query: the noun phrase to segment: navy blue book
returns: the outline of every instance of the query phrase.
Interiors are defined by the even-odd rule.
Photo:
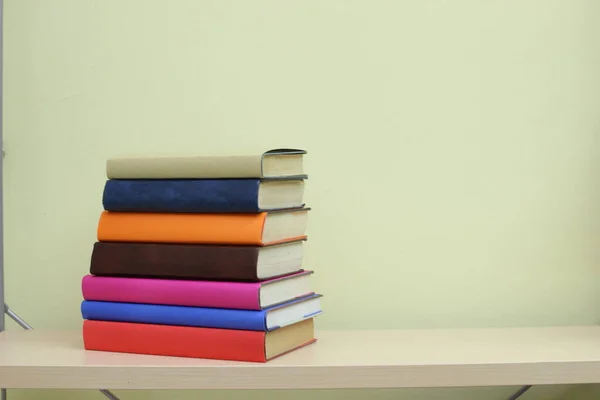
[[[255,213],[259,212],[303,207],[304,179],[189,179],[167,180],[114,180],[110,179],[105,184],[102,201],[105,211],[124,212],[197,213]]]
[[[322,312],[320,302],[320,294],[313,294],[262,310],[247,310],[182,306],[125,303],[84,300],[81,305],[82,317],[87,320],[94,320],[185,326],[230,329],[258,331],[271,331],[316,316]]]

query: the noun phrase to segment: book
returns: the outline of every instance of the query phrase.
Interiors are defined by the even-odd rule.
[[[307,221],[308,208],[290,210],[255,213],[150,213],[115,212],[103,211],[98,224],[97,241],[179,243],[230,244],[255,245],[265,245],[286,242],[306,238],[305,232]]]
[[[303,158],[307,151],[299,149],[272,149],[265,152],[259,152],[252,154],[247,154],[171,156],[141,156],[117,157],[108,159],[106,165],[106,171],[108,179],[182,179],[189,178],[193,179],[218,178],[256,178],[307,177],[303,170]]]
[[[180,306],[93,301],[84,300],[81,304],[81,311],[83,319],[122,322],[129,322],[164,325],[189,326],[260,331],[271,331],[315,316],[321,313],[320,299],[321,295],[313,294],[308,296],[261,310],[247,310]]]
[[[140,277],[170,279],[224,280],[229,281],[260,281],[301,271],[303,266],[304,240],[299,240],[262,246],[258,245],[186,244],[158,243],[100,242],[94,243],[89,271],[91,275],[102,276]]]
[[[269,332],[190,327],[87,320],[83,320],[83,341],[85,350],[168,356],[263,363],[316,342],[313,319],[308,319],[298,323]]]
[[[123,212],[205,213],[229,213],[233,212],[248,213],[253,213],[273,210],[303,207],[304,180],[300,179],[267,180],[261,179],[182,179],[160,180],[128,180],[108,180],[105,184],[102,201],[104,209],[108,211]]]
[[[312,271],[305,271],[295,274],[259,282],[232,282],[136,278],[106,277],[87,275],[82,278],[82,292],[84,300],[93,301],[116,302],[165,305],[252,310],[261,310],[307,296],[313,293],[310,282]]]

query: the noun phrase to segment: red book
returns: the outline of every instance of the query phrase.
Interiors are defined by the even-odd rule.
[[[315,342],[314,322],[311,318],[306,320],[268,332],[161,325],[89,320],[84,320],[83,329],[84,346],[86,350],[196,358],[254,362],[265,362]]]

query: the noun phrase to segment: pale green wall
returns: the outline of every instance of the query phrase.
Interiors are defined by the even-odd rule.
[[[138,152],[209,152],[285,146],[308,148],[308,201],[312,208],[306,266],[316,270],[316,287],[324,293],[325,314],[317,320],[320,328],[458,327],[569,324],[592,324],[599,321],[600,160],[598,142],[600,98],[600,2],[593,0],[412,0],[205,1],[201,0],[5,0],[5,221],[7,301],[36,328],[80,328],[80,279],[87,271],[101,204],[105,158],[115,154]],[[410,399],[504,399],[513,388],[353,392],[351,398]],[[60,392],[12,392],[17,399],[59,398]],[[562,388],[540,388],[526,398],[560,397]],[[342,399],[348,392],[324,391],[309,394],[316,399]],[[163,399],[166,393],[143,393],[123,398]],[[209,398],[240,399],[247,393],[218,393]],[[286,392],[286,399],[306,399],[307,392]],[[100,394],[75,392],[69,398],[100,398]]]

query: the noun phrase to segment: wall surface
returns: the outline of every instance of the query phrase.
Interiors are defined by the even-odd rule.
[[[319,328],[336,329],[594,324],[600,320],[600,148],[598,144],[600,97],[600,2],[593,0],[454,0],[329,0],[325,1],[225,0],[5,0],[5,248],[8,303],[36,328],[80,328],[80,278],[87,273],[98,220],[107,157],[127,153],[220,153],[287,146],[307,149],[307,199],[311,208],[306,267],[314,269],[317,289],[324,293],[325,314],[318,319]],[[318,391],[309,395],[317,399],[505,399],[514,388],[354,392]],[[95,392],[11,391],[13,399],[102,398]],[[536,388],[526,398],[557,399],[569,388]],[[121,393],[124,399],[160,399],[166,392]],[[240,399],[248,393],[210,392],[207,398]],[[279,399],[281,392],[253,394],[252,398]],[[285,392],[286,399],[306,398],[308,392]],[[177,393],[168,398],[193,399],[199,393]]]

